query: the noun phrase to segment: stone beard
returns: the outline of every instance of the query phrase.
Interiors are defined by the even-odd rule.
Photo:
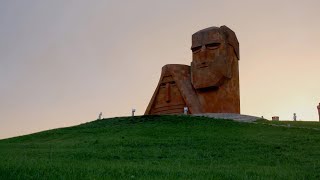
[[[239,44],[235,34],[232,30],[225,26],[213,27],[201,30],[192,35],[192,59],[191,66],[174,64],[166,65],[162,68],[161,76],[158,85],[148,106],[145,114],[182,114],[185,106],[189,108],[188,114],[205,113],[240,113],[239,73],[238,63],[239,57]]]

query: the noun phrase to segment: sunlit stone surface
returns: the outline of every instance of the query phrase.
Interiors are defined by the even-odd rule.
[[[239,59],[239,44],[235,34],[232,30],[225,26],[219,27],[212,27],[201,30],[192,35],[192,44],[191,48],[193,56],[191,66],[170,64],[163,67],[160,79],[157,87],[152,97],[146,110],[145,114],[182,114],[184,106],[189,108],[188,114],[211,113],[240,113],[239,73],[238,61]]]

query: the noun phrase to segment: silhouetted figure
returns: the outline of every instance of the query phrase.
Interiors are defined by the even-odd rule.
[[[98,120],[101,120],[102,118],[102,112],[100,112],[98,118]]]
[[[319,122],[320,120],[320,102],[318,106],[317,106],[319,117]]]
[[[132,109],[132,117],[133,117],[136,110],[137,109]]]
[[[296,113],[294,113],[293,116],[293,120],[296,121],[297,119]]]

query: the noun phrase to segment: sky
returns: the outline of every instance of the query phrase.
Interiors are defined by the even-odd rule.
[[[235,0],[163,0],[159,1],[143,0],[128,1],[122,0],[31,0],[27,1],[13,0],[2,0],[0,5],[0,139],[27,134],[50,129],[76,125],[97,119],[100,112],[107,118],[121,116],[130,116],[132,107],[136,109],[136,115],[143,115],[159,80],[162,66],[166,64],[189,64],[192,60],[191,45],[191,36],[194,32],[208,27],[226,25],[235,32],[240,44],[240,59],[239,63],[241,114],[263,116],[269,120],[273,116],[279,116],[281,120],[292,120],[294,112],[299,120],[318,120],[317,106],[320,101],[320,86],[319,82],[320,72],[320,0],[268,0],[245,0],[241,1]]]

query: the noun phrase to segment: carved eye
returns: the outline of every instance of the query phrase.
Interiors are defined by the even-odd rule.
[[[195,53],[199,52],[201,50],[202,46],[199,46],[191,48],[192,52]]]
[[[171,81],[169,82],[171,85],[175,85],[175,81]]]
[[[211,49],[215,49],[219,48],[220,44],[221,43],[209,43],[211,44],[207,44],[206,47],[206,48]]]
[[[166,83],[161,83],[160,85],[161,87],[165,87],[166,85]]]

